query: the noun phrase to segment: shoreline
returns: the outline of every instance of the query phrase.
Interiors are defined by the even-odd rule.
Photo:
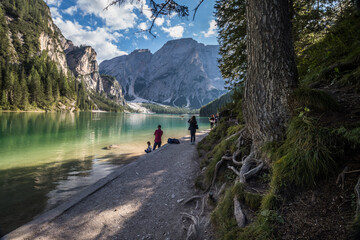
[[[31,221],[23,225],[2,237],[1,240],[12,239],[22,239],[27,238],[30,232],[36,231],[37,227],[42,224],[48,223],[52,221],[91,195],[103,188],[129,170],[140,164],[141,164],[149,158],[153,157],[159,153],[165,150],[170,146],[175,144],[168,144],[166,143],[159,149],[152,152],[148,154],[144,154],[136,157],[129,163],[123,165],[116,169],[111,173],[103,178],[92,184],[86,187],[78,193],[71,197],[63,203],[56,207],[43,213],[36,217]],[[186,140],[190,135],[186,135],[178,139],[186,145]],[[196,134],[204,136],[208,133],[208,130],[200,131]]]

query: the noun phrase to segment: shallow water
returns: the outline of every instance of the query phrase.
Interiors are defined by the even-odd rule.
[[[133,156],[143,155],[147,140],[153,142],[154,138],[153,133],[160,123],[164,132],[162,139],[164,144],[170,138],[179,138],[188,134],[187,127],[188,116],[147,114],[102,113],[0,113],[0,235],[5,234],[31,220],[35,216],[58,205],[80,190],[112,172],[116,167],[129,161]],[[198,118],[200,130],[208,128],[209,124],[207,118]],[[110,145],[117,145],[115,149],[108,150],[102,149]]]

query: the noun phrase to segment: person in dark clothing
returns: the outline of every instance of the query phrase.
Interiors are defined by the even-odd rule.
[[[161,146],[161,136],[163,135],[163,131],[161,129],[161,125],[158,125],[158,129],[154,132],[155,138],[153,150],[155,150],[158,145],[158,148],[162,147]]]
[[[210,124],[210,128],[212,129],[214,125],[215,121],[215,117],[213,114],[209,119]]]
[[[193,116],[188,120],[188,123],[190,123],[190,125],[188,129],[189,131],[190,129],[191,137],[191,144],[194,145],[195,143],[195,137],[196,129],[198,129],[197,120],[196,122],[196,118],[197,117]]]

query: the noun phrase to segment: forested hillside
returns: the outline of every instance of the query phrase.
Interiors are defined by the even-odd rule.
[[[98,105],[103,105],[106,109],[121,110],[123,107],[106,99],[102,101],[98,93],[89,90],[80,78],[76,79],[68,67],[66,57],[62,43],[62,36],[57,27],[53,24],[48,6],[41,0],[30,1],[28,0],[2,0],[0,6],[0,110],[23,110],[30,111],[37,110],[62,111],[87,110],[98,109]]]
[[[298,1],[292,1],[290,9],[297,67],[298,83],[287,99],[290,116],[285,125],[285,136],[264,141],[258,152],[254,152],[254,136],[244,115],[249,113],[244,111],[248,102],[244,102],[244,93],[234,94],[233,101],[221,109],[220,122],[197,147],[202,161],[202,171],[196,183],[198,187],[206,191],[214,204],[212,208],[212,221],[217,239],[359,239],[360,235],[359,211],[360,207],[360,180],[359,176],[360,160],[360,97],[359,93],[360,71],[360,11],[355,1]],[[246,73],[247,58],[241,55],[246,53],[246,48],[235,39],[246,39],[246,24],[241,20],[248,20],[244,15],[245,1],[230,1],[218,0],[216,5],[222,58],[221,63],[222,72],[233,85],[243,85]],[[237,56],[243,60],[241,67],[238,62],[233,63],[228,60]],[[265,116],[261,121],[268,121]]]
[[[214,114],[218,113],[220,108],[227,103],[231,102],[232,100],[233,91],[231,91],[214,100],[204,106],[200,108],[200,116],[207,117],[212,116],[210,115]]]

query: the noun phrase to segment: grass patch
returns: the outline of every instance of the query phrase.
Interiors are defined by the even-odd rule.
[[[282,188],[293,184],[299,187],[309,187],[314,186],[319,178],[328,177],[332,175],[337,168],[338,164],[333,157],[336,147],[336,139],[328,128],[322,127],[312,119],[304,115],[301,117],[293,117],[287,130],[286,139],[283,145],[276,151],[277,159],[273,166],[273,174],[271,186],[277,188]]]
[[[338,104],[331,96],[324,92],[319,90],[315,90],[307,88],[297,88],[293,93],[290,99],[292,111],[295,112],[299,110],[303,110],[304,108],[308,108],[313,110],[322,112],[331,111],[336,111],[340,108]]]
[[[236,239],[239,234],[241,230],[237,225],[236,220],[233,213],[234,213],[233,199],[234,195],[232,187],[226,190],[224,195],[219,202],[217,206],[211,215],[211,219],[217,235],[219,239],[227,240]]]

